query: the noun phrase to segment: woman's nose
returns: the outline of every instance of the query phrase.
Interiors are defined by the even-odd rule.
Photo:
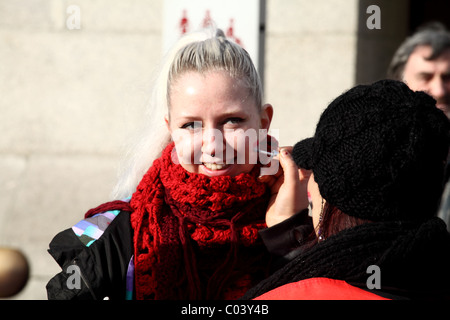
[[[223,135],[221,131],[217,129],[212,128],[210,129],[203,129],[202,140],[202,153],[212,158],[216,158],[222,159],[223,155]]]

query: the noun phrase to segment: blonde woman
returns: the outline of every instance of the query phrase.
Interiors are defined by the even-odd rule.
[[[221,30],[208,30],[188,35],[181,39],[165,58],[155,83],[147,128],[131,147],[115,191],[115,198],[128,200],[110,202],[89,211],[81,222],[56,236],[50,244],[50,252],[64,270],[47,284],[48,295],[50,299],[124,299],[232,299],[240,297],[246,290],[268,275],[270,258],[258,235],[258,231],[266,226],[265,216],[270,196],[269,188],[258,179],[262,167],[255,149],[265,144],[273,113],[272,105],[262,103],[262,89],[258,74],[247,52],[240,46],[226,39]],[[73,283],[69,269],[79,273],[81,281]]]

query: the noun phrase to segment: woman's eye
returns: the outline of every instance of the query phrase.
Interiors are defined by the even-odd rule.
[[[226,124],[236,125],[241,123],[245,120],[244,119],[237,117],[233,117],[235,118],[230,118],[225,121]]]
[[[180,128],[184,129],[193,130],[201,129],[202,127],[202,122],[200,121],[191,121],[193,122],[188,122],[182,125]]]

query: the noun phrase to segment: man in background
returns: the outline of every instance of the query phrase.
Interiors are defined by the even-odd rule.
[[[444,112],[450,120],[450,34],[441,23],[434,23],[420,29],[402,43],[395,53],[388,69],[388,77],[392,79],[403,81],[414,91],[424,91],[431,95],[437,102],[436,106]],[[441,218],[447,223],[447,229],[450,233],[450,182],[447,182],[444,190],[438,215]],[[447,163],[446,181],[449,181],[450,169],[450,156]]]
[[[388,77],[392,79],[403,81],[414,91],[425,91],[436,99],[438,108],[444,111],[448,118],[450,118],[450,33],[446,30],[444,26],[438,23],[433,23],[419,30],[403,42],[397,50],[393,57],[388,70]]]

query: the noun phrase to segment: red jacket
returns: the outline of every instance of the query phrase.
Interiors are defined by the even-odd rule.
[[[311,278],[292,283],[287,284],[272,290],[254,299],[256,300],[390,300],[370,292],[351,285],[344,281],[327,278],[317,277],[319,278]]]

